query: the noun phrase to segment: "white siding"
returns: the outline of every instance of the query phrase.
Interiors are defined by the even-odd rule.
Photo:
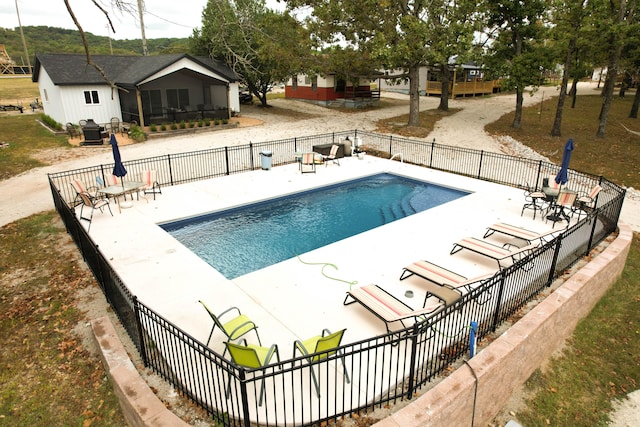
[[[117,90],[112,90],[108,85],[102,86],[64,86],[60,87],[60,94],[66,118],[66,122],[78,123],[79,120],[93,119],[96,123],[101,124],[109,123],[112,117],[121,118],[119,95]],[[97,91],[99,95],[99,104],[85,104],[85,98],[84,91]]]
[[[409,89],[409,83],[408,79],[400,84],[393,84],[393,81],[386,81],[383,77],[380,81],[380,89],[384,90],[402,92],[408,93]],[[428,67],[420,67],[419,72],[419,85],[418,90],[423,94],[426,90],[426,83],[428,75]],[[402,74],[404,70],[385,70],[389,75]]]
[[[41,66],[39,73],[39,77],[38,81],[41,100],[45,114],[46,114],[58,122],[64,124],[70,121],[66,118],[59,87],[55,86],[45,69]]]
[[[239,85],[236,81],[235,83],[230,83],[229,88],[229,107],[231,111],[239,112],[240,110],[239,93]]]

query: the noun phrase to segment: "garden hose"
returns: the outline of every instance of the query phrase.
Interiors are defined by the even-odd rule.
[[[339,268],[334,264],[330,263],[318,262],[308,262],[304,261],[297,255],[298,260],[302,263],[308,265],[322,265],[321,272],[323,276],[329,279],[349,284],[349,290],[354,285],[358,283],[357,281],[349,281],[342,279],[333,277],[326,274],[324,270],[327,266],[332,266],[336,271]]]

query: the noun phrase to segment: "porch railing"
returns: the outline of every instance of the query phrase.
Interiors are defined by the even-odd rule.
[[[553,279],[578,260],[616,229],[625,193],[624,189],[604,178],[570,170],[571,184],[589,188],[596,184],[602,185],[595,209],[579,222],[513,265],[502,270],[488,282],[464,295],[458,303],[406,329],[344,345],[337,354],[310,363],[303,357],[282,361],[260,370],[247,370],[238,367],[165,319],[131,294],[78,220],[70,204],[75,195],[68,182],[77,177],[86,181],[111,172],[112,164],[49,174],[49,181],[56,209],[123,325],[135,344],[145,365],[161,375],[181,392],[203,408],[219,423],[226,426],[273,425],[313,425],[349,414],[412,398],[418,390],[465,354],[468,349],[471,322],[477,323],[476,336],[481,338],[495,331],[500,324],[552,283]],[[544,177],[554,174],[558,166],[546,162],[359,131],[349,131],[140,159],[124,163],[131,174],[150,168],[157,170],[160,183],[167,186],[253,170],[261,167],[259,151],[272,150],[273,167],[292,162],[291,152],[310,151],[313,145],[332,143],[347,136],[361,138],[365,152],[375,151],[389,157],[401,152],[405,162],[511,186],[522,187],[525,182],[539,187]],[[310,380],[310,368],[315,370],[321,391],[318,397]],[[263,379],[266,389],[263,406],[257,404]],[[349,381],[342,370],[343,359]]]

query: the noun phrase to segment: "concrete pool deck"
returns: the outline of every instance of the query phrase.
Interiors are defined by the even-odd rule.
[[[534,221],[530,212],[520,215],[524,199],[522,190],[397,162],[367,156],[362,160],[351,158],[341,159],[341,165],[320,166],[315,174],[301,174],[295,164],[163,188],[161,196],[134,201],[132,207],[110,215],[96,212],[90,234],[133,295],[195,338],[205,342],[211,329],[212,321],[197,300],[205,300],[214,311],[221,312],[231,306],[237,306],[259,325],[260,336],[264,345],[279,344],[282,358],[289,358],[293,341],[318,334],[324,328],[335,330],[347,328],[343,343],[353,342],[385,333],[385,324],[358,304],[344,306],[343,302],[351,281],[356,286],[376,283],[414,308],[423,306],[424,292],[416,278],[398,281],[403,267],[417,260],[426,259],[465,276],[473,276],[496,270],[496,262],[468,251],[449,255],[453,242],[468,236],[482,237],[487,227],[496,222],[504,222],[540,232],[550,230],[551,226],[538,218]],[[229,281],[160,228],[157,224],[198,215],[386,171],[472,192],[467,196],[432,209],[312,251],[279,263]],[[214,333],[209,347],[223,353],[223,335]],[[324,272],[338,281],[323,276],[322,265],[310,265],[305,263],[332,263],[338,268],[325,267]],[[409,289],[414,291],[414,298],[408,298],[403,295]],[[498,243],[500,236],[491,236]],[[317,230],[323,234],[332,230]],[[247,339],[256,339],[252,333]]]

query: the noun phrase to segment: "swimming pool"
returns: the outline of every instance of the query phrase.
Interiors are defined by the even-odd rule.
[[[162,228],[226,277],[231,279],[268,266],[312,250],[355,235],[465,196],[467,192],[393,174],[383,173],[317,189],[307,191],[245,206],[161,225]]]

